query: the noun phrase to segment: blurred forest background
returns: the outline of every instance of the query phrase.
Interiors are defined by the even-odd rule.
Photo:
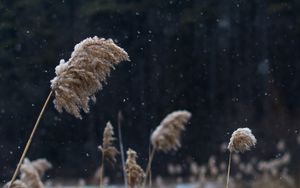
[[[6,181],[10,178],[41,107],[50,89],[50,80],[55,76],[54,69],[61,58],[68,60],[75,44],[88,37],[96,35],[100,37],[111,38],[129,53],[132,62],[121,63],[112,74],[103,90],[97,96],[97,103],[91,107],[91,112],[84,116],[84,120],[78,120],[66,113],[59,114],[51,103],[47,109],[29,152],[29,158],[45,157],[54,164],[52,175],[56,177],[91,177],[100,163],[100,152],[96,149],[102,140],[102,132],[107,121],[111,121],[116,128],[118,111],[122,111],[124,117],[123,126],[123,137],[125,148],[134,148],[139,154],[139,163],[146,166],[150,133],[168,113],[180,109],[187,109],[194,115],[182,140],[183,147],[176,153],[166,155],[158,154],[153,165],[154,172],[164,174],[168,163],[184,163],[191,158],[200,163],[205,162],[213,154],[223,160],[227,160],[228,155],[220,154],[220,144],[229,140],[232,131],[240,127],[250,127],[258,140],[257,148],[243,156],[257,156],[263,159],[267,159],[277,156],[276,143],[282,139],[286,141],[288,150],[292,155],[291,172],[299,172],[300,151],[296,141],[299,136],[300,109],[299,105],[300,83],[300,0],[257,0],[245,1],[235,0],[229,1],[207,0],[88,0],[20,0],[16,1],[2,0],[0,4],[0,173],[1,181]]]

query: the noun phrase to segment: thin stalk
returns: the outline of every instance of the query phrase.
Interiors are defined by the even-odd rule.
[[[122,113],[120,110],[118,113],[118,135],[119,139],[120,151],[121,155],[122,167],[123,173],[124,183],[125,188],[127,188],[127,178],[125,170],[125,161],[124,150],[122,138],[121,127],[121,123],[123,119],[122,114]]]
[[[230,152],[228,164],[227,178],[226,184],[226,188],[228,188],[229,182],[230,170],[231,164],[232,152]]]
[[[150,165],[149,176],[149,187],[151,188],[152,186],[152,174],[151,167]],[[149,142],[149,152],[148,153],[150,157],[151,154],[151,145]]]
[[[105,155],[104,157],[104,152],[102,152],[102,156],[100,170],[100,188],[104,188],[103,175],[104,177],[104,159]]]
[[[49,101],[53,93],[53,90],[51,90],[44,104],[36,121],[33,129],[27,142],[20,159],[14,173],[12,178],[10,182],[9,188],[11,188],[11,187],[13,183],[16,179],[18,173],[25,157],[32,141],[34,135],[39,125],[42,115],[43,115]]]
[[[157,148],[153,147],[151,153],[150,151],[149,159],[146,170],[145,179],[143,184],[143,188],[145,188],[147,180],[147,178],[151,170],[151,166],[154,156],[156,149]],[[149,181],[149,184],[150,188],[151,188],[150,182],[151,183],[152,183],[150,179]]]

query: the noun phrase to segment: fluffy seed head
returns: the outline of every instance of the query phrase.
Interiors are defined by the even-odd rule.
[[[104,130],[103,135],[103,142],[102,146],[97,147],[103,152],[104,157],[113,163],[117,162],[116,161],[116,156],[119,152],[113,145],[113,141],[116,140],[113,136],[114,134],[113,128],[110,122],[107,122],[107,124]]]
[[[109,75],[114,66],[125,60],[129,61],[128,54],[123,49],[119,47],[110,39],[99,38],[95,36],[95,37],[86,39],[76,45],[70,59],[66,62],[62,59],[59,65],[55,68],[56,76],[55,78],[51,80],[51,87],[54,92],[55,96],[54,104],[56,109],[60,112],[64,109],[69,113],[81,119],[81,113],[80,115],[81,108],[85,113],[89,113],[89,102],[91,99],[95,102],[95,93],[103,88],[103,83]]]
[[[46,171],[52,168],[52,164],[46,159],[38,159],[31,162],[32,165],[36,170],[41,178],[44,176],[45,172]]]
[[[4,188],[10,188],[8,187],[13,188],[28,188],[27,185],[20,180],[15,180],[11,186],[10,185],[11,182],[6,183],[3,187]]]
[[[231,152],[235,151],[236,152],[243,152],[249,150],[256,145],[257,140],[256,139],[249,128],[239,128],[235,131],[234,131],[230,139],[230,141],[228,147],[229,151]]]
[[[20,170],[21,174],[20,176],[20,180],[25,183],[27,187],[32,188],[44,188],[44,186],[42,182],[38,172],[29,160],[30,159],[25,159],[22,165],[21,166]]]
[[[137,157],[137,153],[133,150],[132,149],[128,149],[127,154],[127,158],[125,166],[125,169],[128,181],[128,186],[132,188],[137,186],[141,185],[142,182],[145,177],[145,174],[142,168],[138,165],[136,161]]]
[[[191,117],[191,113],[187,111],[183,110],[184,111],[177,111],[173,112],[165,117],[158,127],[155,129],[151,136],[151,142],[155,149],[157,150],[161,150],[165,152],[167,152],[171,150],[176,150],[181,146],[180,141],[180,136],[182,131],[185,130],[185,126]]]

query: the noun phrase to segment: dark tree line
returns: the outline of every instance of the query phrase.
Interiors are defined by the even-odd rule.
[[[105,123],[110,120],[116,126],[118,110],[124,114],[123,129],[124,143],[126,148],[131,147],[138,151],[142,165],[146,163],[150,133],[168,113],[178,109],[187,109],[193,113],[192,121],[183,137],[183,147],[178,153],[169,155],[158,155],[153,169],[163,173],[165,162],[184,162],[190,156],[200,163],[206,161],[209,156],[219,152],[219,144],[228,140],[232,131],[237,128],[247,126],[252,128],[259,141],[257,148],[251,154],[267,159],[275,156],[276,141],[284,138],[293,157],[293,163],[299,164],[299,146],[295,144],[299,126],[299,76],[300,2],[293,0],[280,1],[276,0],[265,1],[257,0],[250,1],[182,0],[161,1],[157,0],[93,0],[89,1],[77,0],[48,1],[36,0],[27,0],[11,1],[0,1],[0,96],[0,165],[1,179],[6,181],[10,177],[37,115],[50,88],[49,82],[54,76],[54,69],[61,58],[68,59],[76,43],[89,36],[112,38],[129,53],[131,60],[119,66],[112,74],[103,90],[97,96],[98,100],[81,122],[65,113],[59,114],[50,104],[29,153],[29,158],[46,157],[57,167],[52,171],[56,176],[75,177],[92,175],[100,161],[100,155],[97,149]],[[226,161],[226,155],[217,157]],[[291,169],[295,172],[300,169]]]

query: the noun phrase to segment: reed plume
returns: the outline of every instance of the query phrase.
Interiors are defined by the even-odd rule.
[[[257,141],[255,137],[252,133],[252,131],[248,128],[239,128],[235,131],[234,131],[230,139],[230,141],[228,145],[228,149],[230,152],[228,164],[227,179],[226,184],[226,188],[228,188],[229,182],[230,171],[232,154],[234,152],[240,152],[242,153],[249,150],[256,145]]]
[[[114,131],[111,123],[109,122],[107,122],[106,126],[103,133],[103,142],[102,146],[97,147],[102,151],[102,153],[105,157],[107,159],[111,162],[114,163],[116,162],[116,156],[119,152],[113,145],[113,141],[117,140],[115,139],[117,138],[113,137],[114,135]]]
[[[113,128],[110,122],[107,122],[106,126],[103,133],[103,141],[102,146],[97,147],[101,150],[102,154],[102,156],[100,170],[100,187],[103,187],[103,183],[104,167],[104,159],[106,159],[110,161],[111,163],[115,163],[116,161],[116,156],[119,152],[113,145],[113,141],[117,139],[114,136],[113,138],[114,133]]]
[[[43,114],[53,93],[55,96],[54,104],[56,109],[61,112],[65,109],[69,113],[73,115],[77,118],[82,118],[80,113],[81,109],[87,114],[89,111],[89,100],[97,101],[95,95],[97,91],[101,90],[106,80],[114,66],[125,60],[129,61],[129,57],[125,50],[116,45],[111,39],[106,39],[95,37],[86,39],[76,45],[70,59],[66,62],[62,59],[59,65],[55,68],[56,76],[55,78],[51,80],[51,90],[41,110],[28,140],[19,161],[11,180],[12,183],[16,178],[21,167],[21,165],[31,144],[33,137],[38,127]]]
[[[22,164],[20,169],[21,173],[20,180],[26,184],[28,188],[44,188],[44,186],[42,182],[41,183],[41,178],[38,172],[31,162],[27,159],[25,159],[23,164]]]
[[[41,179],[44,175],[46,173],[44,172],[52,168],[52,164],[46,159],[38,159],[31,162],[31,163],[33,167],[34,167]]]
[[[6,183],[3,187],[3,188],[7,188],[11,187],[12,188],[28,188],[27,185],[20,180],[15,180],[11,186],[11,183],[10,182]]]
[[[5,185],[5,188],[7,188],[10,186],[14,188],[43,188],[44,186],[42,182],[41,183],[41,178],[42,178],[46,170],[47,170],[53,167],[52,166],[50,162],[49,162],[45,159],[38,159],[31,162],[29,159],[25,158],[20,168],[21,173],[20,178],[20,180],[16,180],[11,186],[10,183],[10,182]]]
[[[128,149],[127,154],[127,158],[126,162],[125,169],[127,175],[128,185],[131,188],[133,188],[141,185],[142,182],[145,177],[145,174],[142,168],[138,165],[136,161],[137,157],[137,153],[133,150],[132,149]]]
[[[244,152],[251,149],[251,147],[255,146],[257,141],[255,137],[249,128],[239,128],[235,131],[234,131],[230,139],[230,141],[228,147],[229,151],[231,152],[235,151],[236,152]]]
[[[181,148],[180,140],[180,136],[182,131],[185,130],[185,126],[191,117],[191,113],[187,111],[183,110],[184,111],[177,111],[173,112],[165,117],[158,127],[155,129],[151,136],[151,142],[153,146],[156,150],[161,150],[165,152],[167,152],[171,150],[177,150],[180,146]]]
[[[191,117],[191,113],[185,110],[180,110],[182,111],[175,111],[165,117],[160,124],[154,131],[151,136],[151,143],[153,147],[151,153],[150,151],[149,159],[146,171],[146,176],[145,180],[144,185],[145,186],[148,174],[150,173],[151,169],[151,164],[156,150],[157,151],[162,151],[166,153],[171,150],[177,150],[181,145],[180,140],[181,132],[185,130],[185,126],[188,122]],[[149,183],[151,188],[151,177]]]
[[[69,113],[80,119],[82,118],[80,113],[81,109],[87,114],[89,111],[89,100],[96,101],[95,93],[102,89],[104,83],[114,66],[118,64],[122,61],[129,60],[128,54],[123,49],[119,47],[110,39],[106,40],[102,38],[94,37],[92,38],[88,38],[76,45],[70,59],[66,62],[62,59],[55,70],[57,76],[51,81],[51,87],[55,94],[55,99],[54,101],[55,107],[60,113],[64,109]]]

